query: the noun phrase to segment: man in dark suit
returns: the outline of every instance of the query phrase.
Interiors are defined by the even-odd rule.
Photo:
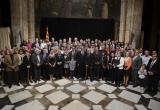
[[[84,72],[85,68],[85,54],[84,50],[81,50],[77,52],[76,57],[77,69],[77,73],[78,73],[76,77],[79,79],[80,78],[84,79],[85,75],[85,70]]]
[[[41,72],[41,68],[43,61],[42,60],[41,49],[40,51],[37,47],[35,50],[35,52],[32,56],[32,60],[34,73],[34,80],[35,82],[40,81]]]
[[[152,57],[149,61],[147,67],[147,78],[148,82],[147,86],[148,86],[146,90],[144,91],[146,92],[153,96],[157,94],[158,88],[159,77],[160,71],[160,60],[158,59],[157,52],[155,51],[152,52]]]
[[[56,68],[55,66],[56,72],[56,79],[62,79],[63,73],[63,68],[64,60],[64,56],[61,52],[61,50],[58,50],[58,53],[56,55]]]
[[[0,81],[3,81],[4,83],[4,77],[5,67],[3,59],[3,57],[0,53]],[[1,83],[0,82],[0,84],[1,84]]]
[[[45,79],[49,79],[48,68],[48,50],[47,49],[43,49],[42,56],[42,68],[41,66],[42,73],[41,74],[43,78],[43,79],[47,80]]]
[[[31,72],[31,55],[29,51],[30,50],[26,50],[25,55],[23,58],[23,63],[22,64],[23,70],[25,74],[23,75],[25,76],[23,80],[28,84],[26,85],[29,85],[29,81],[33,80],[32,79],[32,76],[30,70]]]

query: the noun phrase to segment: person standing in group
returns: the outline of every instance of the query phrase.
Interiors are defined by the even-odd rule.
[[[133,83],[133,87],[135,87],[137,85],[138,71],[140,68],[142,64],[142,60],[140,56],[139,50],[137,50],[139,49],[135,50],[133,59],[132,60],[132,70],[131,74]]]
[[[41,72],[41,68],[43,61],[42,63],[42,59],[41,50],[37,48],[35,48],[35,50],[32,56],[32,60],[34,73],[34,80],[35,82],[40,81]]]
[[[49,79],[48,68],[48,49],[45,49],[45,47],[42,51],[42,61],[41,72],[42,70],[41,75],[44,80],[45,80]]]
[[[113,63],[114,63],[115,57],[115,53],[113,52],[110,53],[109,62],[108,61],[109,65],[109,76],[112,83],[116,82],[115,81],[115,67]]]
[[[116,86],[119,87],[120,87],[120,83],[123,72],[124,62],[124,57],[123,57],[121,52],[118,52],[115,58],[115,60],[117,60],[119,64],[115,65],[116,67],[115,80]]]
[[[131,71],[132,64],[132,60],[130,56],[129,51],[127,51],[125,56],[124,59],[124,73],[123,78],[124,86],[126,87],[128,84],[129,78]]]
[[[149,61],[147,67],[147,79],[148,79],[147,83],[148,81],[147,88],[145,91],[145,92],[150,94],[152,96],[156,95],[158,90],[159,77],[160,71],[160,60],[158,59],[157,52],[156,51],[152,51],[152,57]]]
[[[7,75],[7,83],[10,89],[12,85],[15,84],[18,86],[19,86],[18,72],[19,70],[19,63],[20,61],[17,53],[15,53],[15,49],[11,49],[10,52],[10,54],[5,55],[4,60],[5,68]]]
[[[74,58],[73,56],[69,62],[70,75],[70,78],[73,79],[73,78],[76,79],[75,76],[76,61],[75,62]]]
[[[58,53],[56,55],[56,79],[62,79],[63,73],[63,68],[64,60],[64,56],[61,52],[61,50],[58,50]]]
[[[145,50],[144,55],[141,56],[142,60],[142,64],[145,64],[147,66],[149,61],[152,57],[149,55],[149,51],[147,50]]]
[[[32,81],[32,77],[31,68],[31,55],[29,50],[26,50],[23,58],[23,62],[22,65],[24,73],[24,80],[27,84],[28,86],[29,84],[29,82]]]
[[[55,72],[56,60],[54,50],[51,50],[49,55],[48,58],[48,70],[50,77],[51,82],[52,81],[54,76],[55,76]]]

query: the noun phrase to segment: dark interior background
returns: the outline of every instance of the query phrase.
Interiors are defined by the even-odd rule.
[[[41,22],[41,26],[40,30],[41,34],[41,38],[43,38],[44,40],[46,33],[46,27],[48,27],[49,35],[50,39],[51,37],[55,37],[56,39],[72,37],[76,37],[84,39],[90,37],[92,39],[97,38],[102,40],[110,38],[112,39],[114,36],[114,20],[112,19],[91,19],[73,18],[43,18]]]
[[[0,3],[0,27],[10,27],[11,25],[11,15],[10,4],[10,0],[2,0],[4,1]]]

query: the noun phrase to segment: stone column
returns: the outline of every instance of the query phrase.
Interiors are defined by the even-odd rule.
[[[12,38],[11,38],[13,42],[13,45],[17,45],[15,44],[20,43],[19,33],[21,29],[20,28],[21,22],[20,21],[22,18],[20,12],[21,8],[21,4],[20,6],[22,0],[10,0],[11,4],[11,22],[12,34]]]
[[[142,20],[143,4],[143,0],[121,0],[121,12],[120,25],[120,29],[119,40],[120,42],[131,43],[133,48],[140,46],[139,43],[140,45],[141,28]]]
[[[35,1],[33,0],[29,0],[29,5],[28,3],[29,7],[28,5],[29,11],[28,9],[29,14],[28,17],[29,15],[28,22],[29,20],[28,29],[28,38],[32,40],[33,42],[35,39],[35,6],[34,8],[35,4],[34,6]]]
[[[13,36],[14,45],[16,44],[18,47],[19,45],[23,40],[28,41],[29,37],[30,38],[33,40],[35,36],[35,20],[34,16],[35,18],[34,9],[34,0],[10,0],[11,2],[11,21]]]
[[[120,42],[124,42],[125,33],[126,19],[126,12],[127,4],[127,0],[121,0],[121,6],[120,19],[120,26],[119,30],[120,28],[119,33],[119,40]]]
[[[144,39],[140,37],[144,37],[141,35],[141,29],[142,21],[143,7],[143,0],[134,0],[133,10],[132,19],[131,27],[131,31],[133,35],[132,37],[131,35],[131,40],[130,40],[132,44],[132,47],[137,48],[138,48],[142,45],[140,45],[141,41],[139,41]]]
[[[28,6],[28,2],[29,4],[28,0],[21,0],[21,10],[22,8],[21,15],[22,16],[21,23],[22,21],[21,26],[21,33],[23,37],[23,40],[28,41],[28,8],[29,10]]]
[[[125,34],[125,38],[124,42],[126,43],[130,43],[132,33],[131,30],[132,23],[133,23],[132,19],[133,15],[132,17],[133,13],[134,0],[128,0],[127,5],[126,11],[127,9],[126,18],[126,27]]]

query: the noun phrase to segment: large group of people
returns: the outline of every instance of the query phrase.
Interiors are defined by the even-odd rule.
[[[106,81],[110,81],[118,87],[122,85],[126,87],[129,83],[133,83],[133,87],[140,86],[144,87],[146,92],[152,95],[156,94],[158,90],[158,85],[160,73],[160,62],[158,58],[157,52],[153,50],[154,51],[143,50],[142,48],[138,49],[134,49],[128,44],[122,43],[124,42],[113,41],[110,39],[104,40],[102,41],[97,39],[91,40],[90,38],[84,39],[80,39],[76,38],[60,39],[57,41],[53,37],[50,42],[44,40],[36,38],[33,44],[30,40],[27,42],[23,42],[20,46],[20,48],[14,47],[12,49],[6,48],[5,50],[1,50],[0,57],[0,70],[1,82],[5,83],[10,89],[14,85],[19,86],[19,83],[25,84],[29,85],[29,82],[37,82],[41,80],[41,79],[46,80],[54,80],[63,78],[67,78],[71,80],[86,80],[88,79],[92,81],[97,80],[97,81],[101,79]]]

